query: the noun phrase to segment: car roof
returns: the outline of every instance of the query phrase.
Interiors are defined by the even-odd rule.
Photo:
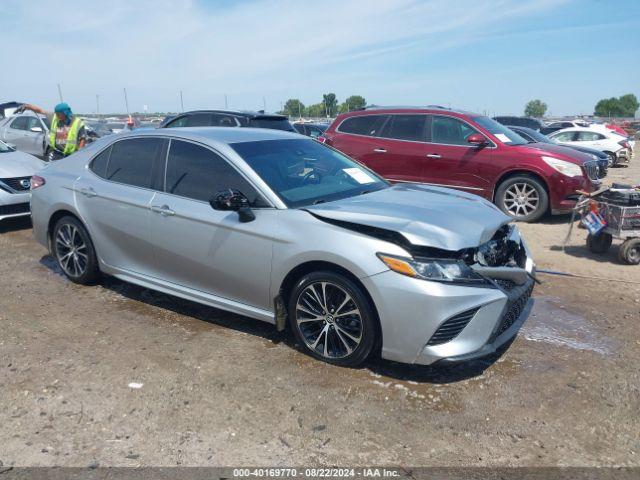
[[[180,128],[152,129],[146,130],[135,130],[129,133],[123,134],[119,134],[117,138],[123,138],[141,136],[155,136],[162,135],[199,141],[203,140],[207,142],[211,141],[226,144],[240,143],[258,141],[294,139],[308,139],[297,133],[287,131],[261,128],[214,127],[182,127]]]
[[[179,113],[172,118],[176,118],[191,114],[204,113],[218,113],[234,115],[239,116],[243,116],[255,118],[264,117],[274,117],[278,118],[287,119],[287,117],[285,116],[273,113],[269,113],[262,111],[237,111],[233,110],[211,109],[206,109],[202,110],[195,110]]]
[[[428,105],[426,106],[383,106],[367,107],[363,109],[355,110],[351,112],[340,114],[339,117],[356,116],[360,115],[375,114],[409,113],[413,113],[417,112],[421,113],[446,114],[450,114],[453,116],[479,116],[479,114],[472,112],[444,107],[437,105]]]

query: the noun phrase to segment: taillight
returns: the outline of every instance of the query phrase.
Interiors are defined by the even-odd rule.
[[[46,182],[44,178],[43,178],[39,176],[35,175],[31,177],[30,182],[30,186],[31,190],[33,190],[45,185]]]
[[[629,149],[631,148],[629,142],[627,140],[623,140],[617,143],[623,147],[624,148]]]

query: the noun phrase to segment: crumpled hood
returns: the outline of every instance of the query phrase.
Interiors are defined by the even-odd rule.
[[[491,203],[477,196],[449,189],[416,184],[396,184],[390,188],[350,198],[307,207],[308,211],[319,217],[328,219],[380,228],[401,233],[411,244],[455,251],[466,248],[473,248],[490,240],[499,227],[512,220]]]
[[[0,153],[0,178],[11,178],[32,176],[43,168],[47,164],[34,156],[20,151],[15,151],[9,152]]]

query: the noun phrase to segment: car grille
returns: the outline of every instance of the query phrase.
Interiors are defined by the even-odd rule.
[[[461,313],[445,321],[435,332],[427,344],[427,346],[433,346],[442,344],[450,341],[459,335],[461,331],[465,328],[480,308],[475,308]]]
[[[26,191],[30,190],[30,176],[26,177],[6,178],[0,179],[0,183],[6,185],[11,189],[19,192]],[[22,183],[26,181],[26,187]]]
[[[601,178],[602,178],[606,175],[606,171],[602,173],[597,161],[593,161],[591,162],[584,162],[583,166],[587,175],[589,179],[597,182]]]
[[[18,204],[4,205],[0,205],[0,216],[17,214],[26,213],[30,213],[30,207],[29,203],[20,203]]]
[[[505,308],[504,313],[492,335],[489,343],[493,342],[497,337],[506,331],[517,321],[524,309],[533,291],[534,283],[531,278],[523,285],[518,285],[513,282],[506,280],[494,280],[508,296],[508,300]]]

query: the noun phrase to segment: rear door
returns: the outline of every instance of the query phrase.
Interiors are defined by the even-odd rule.
[[[164,191],[157,194],[151,205],[151,235],[157,276],[172,283],[263,309],[268,309],[270,304],[269,292],[270,286],[272,239],[277,226],[278,210],[269,207],[256,190],[226,159],[206,146],[188,141],[172,139],[167,158]],[[240,223],[237,212],[214,210],[208,202],[216,193],[230,188],[240,190],[253,205],[256,218],[252,222]]]
[[[388,180],[403,182],[422,182],[427,150],[428,115],[424,114],[391,114],[375,143],[375,147],[368,158],[367,165],[373,170]]]
[[[468,143],[467,138],[471,135],[480,132],[468,123],[459,118],[445,115],[431,115],[430,125],[431,129],[430,142],[427,146],[426,158],[423,171],[423,177],[426,182],[438,185],[456,188],[489,198],[492,191],[492,185],[485,172],[485,166],[490,164],[492,157],[493,146],[489,145],[479,148]]]
[[[382,130],[389,117],[388,115],[377,115],[359,115],[345,118],[338,126],[334,134],[330,135],[329,145],[373,169],[372,165],[378,158],[381,154],[385,153],[385,140],[380,138]]]
[[[151,202],[155,195],[154,186],[154,176],[157,172],[159,159],[166,148],[167,140],[151,137],[138,137],[117,141],[97,155],[92,161],[88,170],[75,183],[74,187],[78,211],[88,227],[100,260],[112,267],[119,269],[148,275],[152,274],[154,263],[153,253],[149,242],[150,234],[149,222]]]

